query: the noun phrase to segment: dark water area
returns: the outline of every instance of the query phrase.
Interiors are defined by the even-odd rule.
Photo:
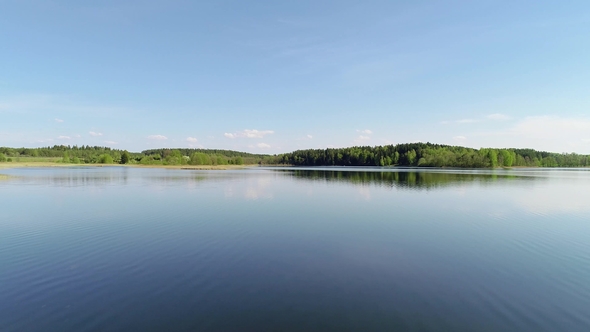
[[[107,167],[99,168],[39,168],[0,170],[11,178],[0,180],[0,331],[590,331],[590,171],[582,169],[438,170],[331,168],[259,168],[230,171],[202,171]]]

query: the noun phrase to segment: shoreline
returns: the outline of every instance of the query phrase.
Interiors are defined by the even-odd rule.
[[[38,162],[5,162],[0,164],[0,170],[6,169],[23,168],[32,168],[37,167],[48,168],[55,167],[59,168],[66,167],[122,167],[145,168],[179,169],[186,170],[229,170],[242,169],[254,167],[258,167],[258,164],[248,165],[152,165],[130,164],[74,164],[64,163]]]
[[[331,167],[332,166],[305,166],[283,165],[261,165],[257,164],[245,165],[153,165],[131,164],[78,164],[47,162],[2,162],[0,165],[0,171],[5,169],[24,168],[44,168],[85,167],[120,167],[143,168],[175,169],[180,170],[235,170],[259,167],[273,167],[296,168]],[[552,169],[555,167],[523,166],[512,166],[512,167],[478,168],[476,170],[498,170],[539,169]],[[434,167],[389,167],[385,169],[431,169],[450,170],[455,169],[470,170],[474,170],[470,168]],[[364,166],[351,166],[347,169],[353,170],[358,167]],[[9,177],[0,173],[0,178],[4,178]],[[573,167],[576,168],[590,168],[590,167]],[[339,168],[344,166],[335,166]],[[377,166],[370,166],[377,168]]]

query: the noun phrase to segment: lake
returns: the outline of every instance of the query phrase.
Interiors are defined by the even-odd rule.
[[[82,167],[78,168],[33,168],[0,170],[11,178],[0,180],[0,331],[590,331],[590,171],[580,169],[432,170],[364,168],[258,168],[223,171],[170,170],[121,167]]]

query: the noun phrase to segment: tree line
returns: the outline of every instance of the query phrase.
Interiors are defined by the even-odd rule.
[[[487,148],[475,149],[463,147],[426,143],[403,144],[380,146],[360,146],[345,148],[314,149],[300,150],[276,156],[276,163],[300,166],[391,166],[479,168],[512,167],[585,167],[590,166],[590,156],[571,153],[560,154],[528,149],[499,149]]]
[[[56,145],[40,148],[18,148],[0,147],[0,162],[6,162],[26,160],[44,161],[48,159],[61,163],[84,164],[131,164],[154,165],[237,165],[266,163],[273,156],[227,150],[207,149],[160,149],[146,150],[139,153],[135,153],[124,150],[113,149],[109,147],[91,146],[83,146]]]
[[[478,149],[429,143],[411,143],[405,144],[378,146],[359,146],[344,148],[312,149],[296,151],[278,155],[253,154],[239,151],[212,149],[155,149],[138,152],[132,152],[97,146],[75,146],[55,145],[51,147],[31,148],[16,148],[0,147],[0,162],[19,161],[19,158],[53,158],[58,162],[80,164],[131,164],[154,165],[273,165],[316,166],[387,166],[432,167],[483,168],[508,167],[590,167],[590,156],[571,153],[560,154],[529,149],[502,149],[484,148]]]
[[[146,150],[141,152],[143,156],[138,163],[145,164],[182,165],[186,164],[191,165],[249,165],[266,163],[272,158],[270,155],[254,154],[230,150],[210,149],[158,149]]]
[[[93,146],[77,146],[55,145],[51,147],[29,148],[18,148],[0,147],[0,154],[13,161],[19,161],[20,157],[29,158],[37,158],[40,160],[54,158],[59,158],[59,162],[80,164],[78,163],[112,163],[119,162],[123,159],[128,158],[128,160],[139,157],[142,154],[136,153],[132,153],[122,150],[113,149],[109,147]]]

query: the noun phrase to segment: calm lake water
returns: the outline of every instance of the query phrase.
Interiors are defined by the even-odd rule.
[[[57,168],[0,170],[15,177],[0,181],[0,331],[590,331],[590,170],[423,171],[344,168],[308,169],[251,169],[231,171],[200,171],[106,167],[102,168]]]

